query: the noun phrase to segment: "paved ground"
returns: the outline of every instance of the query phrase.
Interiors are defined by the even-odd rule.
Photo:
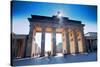
[[[87,53],[89,54],[84,54],[70,55],[62,56],[48,57],[34,58],[28,58],[18,59],[14,59],[13,61],[13,65],[16,66],[29,65],[36,65],[49,64],[62,63],[68,63],[79,62],[83,62],[88,61],[86,62],[91,61],[96,61],[97,59],[97,54],[95,53]]]

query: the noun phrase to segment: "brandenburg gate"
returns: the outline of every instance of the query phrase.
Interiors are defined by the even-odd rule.
[[[55,15],[56,16],[49,17],[45,16],[31,15],[31,18],[28,18],[28,19],[30,23],[30,29],[28,39],[27,46],[26,55],[30,57],[33,57],[31,56],[35,55],[35,48],[34,44],[36,43],[36,39],[35,38],[36,32],[41,32],[41,52],[40,56],[43,57],[41,56],[45,56],[45,34],[46,32],[51,33],[51,55],[54,56],[56,55],[56,33],[61,33],[62,35],[62,54],[72,54],[81,53],[85,52],[86,47],[85,49],[84,31],[84,27],[85,25],[80,22],[82,21],[72,20],[67,17],[59,17]]]

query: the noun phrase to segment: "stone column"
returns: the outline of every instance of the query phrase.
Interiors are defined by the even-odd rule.
[[[42,27],[42,31],[41,42],[41,57],[44,56],[45,56],[45,29],[46,28]]]
[[[69,54],[70,53],[70,49],[69,38],[69,32],[67,28],[65,29],[64,30],[63,34],[62,39],[63,37],[62,41],[63,53],[64,54]]]
[[[26,57],[32,57],[33,56],[32,45],[34,45],[33,42],[35,40],[34,35],[36,34],[35,31],[35,26],[31,24],[30,25],[30,30],[28,38],[27,46],[26,53]]]
[[[64,28],[64,31],[62,33],[62,50],[63,54],[67,54],[67,51],[66,46],[67,48],[66,41],[66,32]]]
[[[36,45],[37,47],[35,39],[36,31],[37,30],[33,29],[33,36],[32,40],[31,53],[31,57],[37,56],[36,55]]]
[[[93,40],[92,39],[88,40],[90,41],[91,52],[93,52]]]
[[[52,37],[52,45],[51,49],[52,49],[51,53],[54,57],[56,54],[56,28],[53,28]]]
[[[82,43],[83,52],[86,52],[86,47],[84,35],[83,29],[80,30],[80,31]]]
[[[89,52],[91,52],[91,48],[90,39],[88,39],[88,44]]]
[[[25,55],[25,39],[23,39],[23,45],[22,50],[23,48],[22,52],[22,56],[24,59]]]
[[[85,39],[86,51],[87,52],[89,52],[89,46],[88,39]]]
[[[15,37],[14,42],[14,58],[17,57],[17,39]]]
[[[76,53],[80,52],[78,50],[78,43],[77,34],[75,30],[73,30],[74,40],[75,49],[75,53]]]
[[[22,57],[23,53],[23,47],[24,43],[23,45],[23,39],[21,39],[20,48],[20,50],[19,55],[21,59],[23,56]]]
[[[69,30],[67,28],[66,35],[66,40],[67,50],[67,54],[70,54],[70,47],[69,36]]]
[[[26,56],[27,44],[28,40],[27,42],[28,38],[28,34],[25,38],[25,42],[24,51],[24,59]]]
[[[94,49],[93,48],[94,48],[93,44],[94,46],[94,41],[95,40],[91,39],[92,43],[91,45],[92,45],[92,50],[94,53]]]

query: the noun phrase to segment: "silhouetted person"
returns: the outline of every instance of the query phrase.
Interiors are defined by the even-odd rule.
[[[51,54],[51,52],[49,51],[47,53],[49,57]]]

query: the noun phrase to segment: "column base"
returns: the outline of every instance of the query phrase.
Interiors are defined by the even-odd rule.
[[[79,54],[81,52],[75,52],[75,54]]]
[[[62,55],[66,55],[68,54],[64,54]]]
[[[28,58],[32,56],[30,56],[25,56],[25,58]]]
[[[46,55],[42,54],[41,53],[40,57],[44,57]]]
[[[83,54],[88,52],[79,52],[79,54]]]
[[[56,56],[56,54],[52,54],[52,56]]]
[[[72,53],[65,53],[67,54],[62,54],[65,55],[70,55]]]
[[[71,54],[72,53],[67,53],[67,55]]]

